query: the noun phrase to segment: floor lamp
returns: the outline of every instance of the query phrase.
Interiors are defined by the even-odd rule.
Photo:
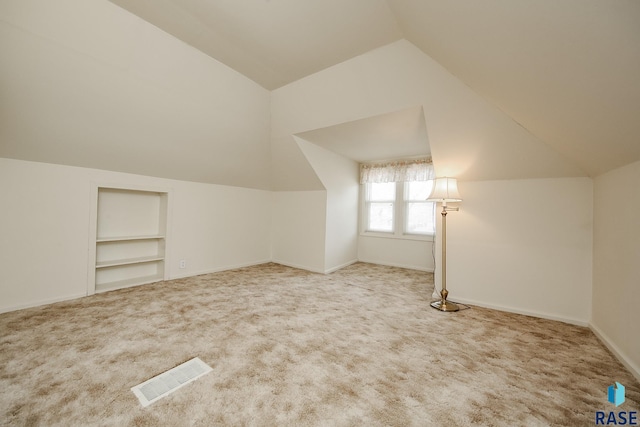
[[[459,208],[448,207],[446,202],[458,202],[462,201],[457,188],[457,180],[454,178],[443,177],[435,179],[433,190],[427,201],[442,202],[442,244],[442,270],[441,274],[442,280],[441,300],[431,303],[431,307],[446,312],[454,312],[460,310],[457,304],[447,301],[448,292],[446,288],[446,220],[447,212],[452,211],[458,211]]]

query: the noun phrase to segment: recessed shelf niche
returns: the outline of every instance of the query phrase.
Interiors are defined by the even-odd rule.
[[[102,187],[97,187],[97,200],[94,277],[94,291],[99,292],[128,287],[165,280],[166,272],[165,263],[168,193],[133,189]]]

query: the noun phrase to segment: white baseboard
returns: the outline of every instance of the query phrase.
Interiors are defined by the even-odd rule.
[[[589,323],[589,327],[599,339],[620,361],[632,374],[640,382],[640,367],[633,362],[604,332],[595,325],[593,323]]]
[[[289,267],[295,268],[312,272],[321,274],[325,274],[324,270],[311,268],[307,266],[304,266],[299,264],[282,261],[275,259],[274,258],[271,262]]]
[[[336,271],[358,262],[357,258],[348,262],[338,266],[325,270],[324,274],[328,274]]]
[[[465,304],[473,305],[486,308],[518,314],[558,321],[579,326],[588,327],[589,323],[584,320],[551,314],[547,313],[528,310],[524,310],[512,307],[492,304],[474,300],[462,298],[458,298],[454,296],[453,298],[449,297],[448,300]]]
[[[0,313],[10,312],[30,308],[66,301],[77,299],[88,296],[85,292],[81,294],[73,294],[61,297],[39,300],[32,302],[21,304],[14,306],[4,307],[0,307]]]
[[[169,280],[179,279],[201,275],[205,274],[209,274],[218,272],[242,268],[274,262],[269,259],[264,260],[254,261],[250,262],[217,267],[209,269],[201,270],[196,272],[190,271],[183,274],[179,274],[172,276],[170,274]]]
[[[368,260],[359,258],[357,261],[367,263],[380,265],[394,267],[407,269],[428,272],[433,273],[435,269],[431,268],[425,268],[420,266],[410,265],[395,263],[390,263],[382,262],[375,260]]]

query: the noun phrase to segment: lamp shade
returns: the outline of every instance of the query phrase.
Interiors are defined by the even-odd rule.
[[[442,202],[456,202],[463,201],[458,191],[457,184],[457,180],[454,178],[445,177],[435,178],[433,189],[430,195],[427,200],[429,201]]]

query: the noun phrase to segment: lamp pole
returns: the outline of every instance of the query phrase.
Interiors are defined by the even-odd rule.
[[[447,301],[448,292],[446,288],[446,218],[448,209],[446,203],[447,203],[445,199],[442,203],[442,239],[441,243],[442,249],[442,273],[441,271],[442,281],[441,300],[431,303],[431,306],[441,311],[450,312],[454,312],[460,310],[457,304]],[[451,210],[458,210],[455,208]]]
[[[446,288],[446,217],[448,211],[458,211],[459,207],[451,208],[447,207],[447,202],[458,202],[462,201],[457,188],[457,180],[454,178],[445,177],[435,178],[433,189],[427,200],[429,201],[442,203],[442,228],[442,238],[441,242],[442,252],[442,279],[441,300],[430,303],[432,307],[441,311],[450,312],[454,312],[460,310],[457,304],[447,301],[448,292]]]

